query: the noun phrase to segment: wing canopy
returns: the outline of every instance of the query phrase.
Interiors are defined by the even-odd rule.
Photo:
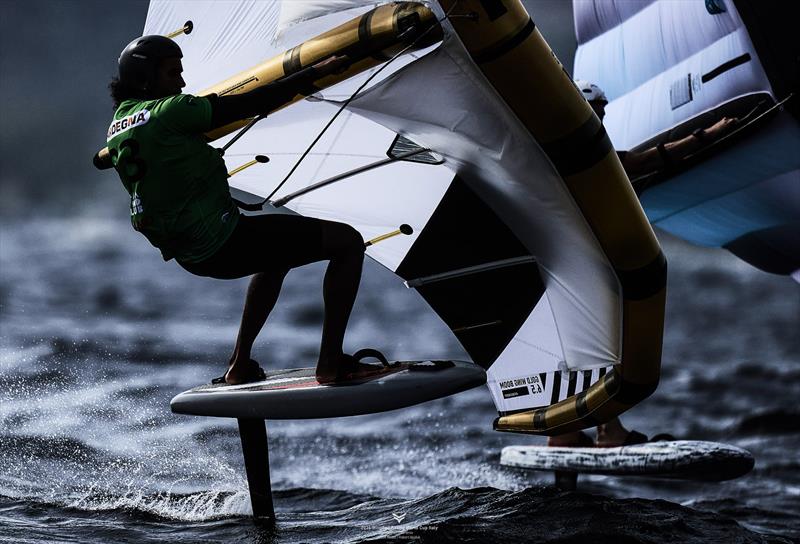
[[[519,3],[462,0],[457,8],[479,13],[479,25],[468,19],[445,20],[453,2],[430,5],[443,25],[444,41],[403,57],[354,99],[274,197],[289,195],[319,181],[391,156],[403,145],[431,149],[428,160],[397,160],[296,198],[287,205],[295,213],[350,223],[367,240],[408,223],[415,232],[370,247],[367,253],[414,286],[448,324],[477,363],[488,369],[490,390],[500,412],[499,429],[550,434],[585,427],[618,414],[649,394],[657,382],[663,322],[664,260],[604,132]],[[145,32],[166,33],[192,19],[196,30],[181,39],[190,91],[210,88],[271,58],[302,58],[309,49],[317,59],[335,50],[336,43],[318,40],[336,24],[346,27],[354,20],[357,39],[369,39],[359,30],[379,24],[378,10],[391,16],[413,4],[382,6],[373,11],[358,1],[321,13],[308,1],[303,15],[282,16],[288,3],[152,2]],[[340,106],[370,73],[369,69],[268,116],[231,147],[225,156],[230,170],[262,153],[272,159],[267,165],[256,164],[230,178],[231,186],[257,196],[268,196]]]

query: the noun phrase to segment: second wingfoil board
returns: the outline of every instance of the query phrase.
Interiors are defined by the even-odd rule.
[[[503,448],[501,455],[501,464],[506,466],[566,473],[628,476],[632,475],[665,478],[706,481],[721,481],[737,478],[749,472],[754,467],[754,459],[750,452],[732,445],[713,442],[680,440],[647,443],[613,448],[584,447],[511,446]]]
[[[180,394],[172,399],[171,408],[174,413],[224,417],[271,419],[304,419],[349,416],[380,412],[401,408],[447,396],[484,384],[486,380],[485,370],[472,363],[459,361],[398,361],[390,367],[376,374],[360,379],[323,385],[317,382],[314,368],[304,368],[269,371],[264,381],[236,385],[214,384],[200,386]]]

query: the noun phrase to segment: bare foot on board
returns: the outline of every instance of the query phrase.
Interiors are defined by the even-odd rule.
[[[334,365],[327,360],[321,358],[316,369],[316,377],[319,384],[326,384],[356,380],[384,373],[391,367],[383,354],[371,349],[364,349],[357,352],[353,355],[343,354]],[[369,364],[361,363],[360,360],[369,357],[373,357],[380,360],[382,364]]]
[[[224,377],[225,383],[229,385],[236,385],[260,381],[266,378],[264,371],[256,361],[249,359],[247,360],[236,360],[232,361]]]

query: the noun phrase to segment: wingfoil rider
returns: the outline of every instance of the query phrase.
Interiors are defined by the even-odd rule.
[[[181,49],[172,39],[150,34],[133,40],[119,56],[119,76],[109,85],[116,110],[106,138],[112,162],[130,196],[132,225],[160,250],[164,260],[175,259],[181,267],[198,276],[227,279],[251,276],[239,332],[226,374],[216,380],[235,385],[264,378],[264,371],[251,357],[252,345],[276,302],[285,276],[289,270],[315,261],[329,260],[323,286],[325,309],[322,337],[316,375],[321,384],[362,376],[375,368],[343,353],[344,332],[359,288],[365,245],[360,233],[347,224],[299,216],[274,214],[247,216],[240,213],[230,194],[225,164],[218,150],[209,145],[203,133],[230,123],[268,113],[293,100],[299,94],[310,94],[313,81],[345,68],[347,58],[332,57],[249,92],[223,96],[196,96],[180,93],[184,87]]]

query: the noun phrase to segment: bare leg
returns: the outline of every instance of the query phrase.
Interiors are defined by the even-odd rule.
[[[252,371],[248,368],[253,344],[268,316],[274,307],[279,295],[283,280],[286,276],[287,270],[279,270],[259,273],[252,276],[247,293],[242,318],[235,348],[226,377],[226,383],[233,384],[246,382]]]
[[[347,224],[328,222],[323,226],[323,245],[326,256],[330,258],[323,285],[323,294],[325,311],[319,359],[316,370],[317,379],[322,383],[336,380],[339,367],[343,360],[343,341],[347,325],[359,287],[364,256],[363,240],[358,232]]]

